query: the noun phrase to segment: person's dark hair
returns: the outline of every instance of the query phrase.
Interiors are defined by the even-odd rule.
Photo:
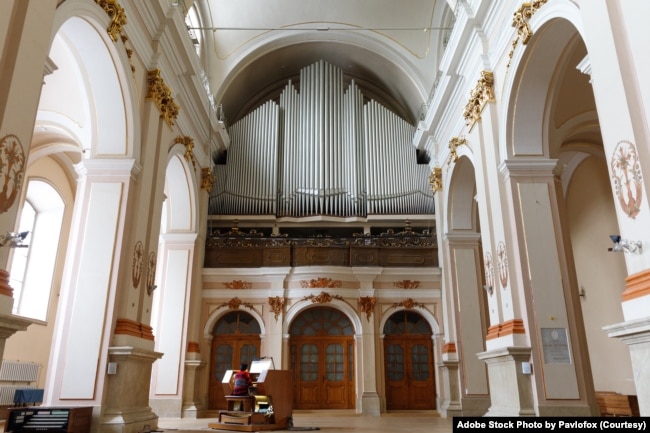
[[[244,371],[248,369],[248,364],[246,363],[242,363],[239,370]]]

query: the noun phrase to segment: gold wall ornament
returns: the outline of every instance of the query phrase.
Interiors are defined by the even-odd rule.
[[[342,286],[342,282],[339,280],[333,280],[330,278],[326,278],[320,277],[320,278],[309,280],[311,281],[302,280],[300,281],[301,287],[306,288],[337,288]]]
[[[398,281],[393,283],[394,287],[405,289],[415,289],[419,287],[420,285],[420,281],[410,280],[401,280],[403,281]]]
[[[107,29],[107,32],[113,41],[116,42],[121,33],[124,26],[127,22],[126,14],[122,6],[115,0],[94,0],[108,15],[112,19]]]
[[[239,280],[234,280],[230,282],[224,282],[223,285],[228,289],[240,290],[243,289],[251,289],[252,287],[252,283],[250,282]]]
[[[157,106],[161,113],[161,118],[165,120],[170,127],[174,125],[174,121],[177,117],[179,112],[179,106],[175,103],[171,94],[171,90],[164,82],[160,74],[160,70],[158,69],[148,71],[147,77],[148,83],[148,91],[145,100],[153,101]]]
[[[343,300],[343,297],[342,297],[338,295],[332,295],[328,293],[322,291],[319,295],[315,295],[311,294],[301,299],[304,300],[311,300],[313,304],[314,303],[328,303],[335,299],[339,300]]]
[[[133,287],[137,288],[141,282],[141,278],[144,265],[144,247],[142,241],[137,241],[134,247],[133,255],[132,274],[132,279]]]
[[[449,141],[448,146],[450,150],[450,155],[448,163],[448,165],[452,163],[452,162],[456,163],[458,159],[458,155],[456,149],[461,146],[467,144],[466,138],[462,137],[454,137]]]
[[[437,192],[442,190],[442,167],[434,167],[431,172],[428,179],[432,190],[434,194]]]
[[[529,21],[536,11],[544,5],[548,0],[534,0],[531,2],[527,2],[523,3],[513,16],[512,27],[516,28],[517,36],[512,43],[512,48],[508,55],[509,59],[506,67],[509,68],[514,51],[521,39],[522,45],[526,45],[532,36],[533,32],[529,25]]]
[[[18,137],[12,134],[8,134],[0,139],[0,214],[8,211],[13,205],[20,192],[22,186],[25,167],[25,157],[22,145]]]
[[[368,321],[369,321],[374,311],[376,303],[376,297],[359,297],[359,305],[361,312],[365,313]]]
[[[209,192],[212,190],[216,181],[216,177],[215,176],[210,168],[202,168],[201,173],[201,188]]]
[[[412,309],[416,307],[423,308],[425,308],[424,305],[417,302],[410,298],[408,298],[398,303],[393,304],[390,308],[394,308],[403,307],[407,309]]]
[[[191,162],[195,170],[196,168],[196,159],[195,155],[193,151],[194,145],[194,140],[190,137],[186,136],[182,136],[175,139],[175,143],[179,144],[183,144],[185,147],[184,157],[187,162]]]
[[[247,303],[236,297],[235,297],[226,302],[223,303],[218,306],[217,309],[227,307],[227,308],[232,310],[236,310],[243,306],[253,311],[255,311],[253,304]]]
[[[481,71],[481,76],[478,81],[477,84],[470,93],[470,99],[465,107],[463,114],[467,125],[471,128],[477,121],[481,119],[481,114],[488,102],[492,102],[495,100],[493,88],[494,80],[492,72],[486,71]]]
[[[268,299],[268,303],[271,308],[271,310],[274,314],[274,317],[277,323],[277,321],[279,316],[283,311],[283,310],[285,303],[285,298],[283,297],[278,296],[274,297],[269,297]]]

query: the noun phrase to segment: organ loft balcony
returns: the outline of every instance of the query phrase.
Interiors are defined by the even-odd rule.
[[[204,268],[239,268],[321,266],[371,267],[438,267],[438,251],[436,233],[430,226],[432,219],[415,221],[402,220],[399,227],[395,221],[376,221],[372,223],[350,221],[336,223],[326,219],[315,219],[310,222],[266,224],[262,221],[240,225],[238,220],[233,221],[229,228],[224,220],[210,220],[205,252]]]

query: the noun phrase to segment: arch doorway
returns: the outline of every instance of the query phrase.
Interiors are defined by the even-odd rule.
[[[341,312],[332,308],[311,308],[299,314],[290,326],[291,367],[294,372],[294,405],[296,409],[354,409],[354,327],[350,320]]]
[[[432,410],[436,408],[435,399],[435,383],[433,365],[433,355],[432,332],[431,328],[424,317],[414,312],[408,311],[401,311],[394,314],[389,318],[384,327],[384,350],[386,394],[386,410]]]
[[[211,347],[209,405],[210,409],[228,409],[221,384],[226,371],[238,369],[243,362],[250,365],[253,360],[259,359],[260,347],[260,337],[261,329],[259,324],[253,316],[243,311],[236,311],[228,313],[218,320],[213,330],[212,349]]]

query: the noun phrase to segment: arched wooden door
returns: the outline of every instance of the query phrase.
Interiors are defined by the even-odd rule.
[[[259,359],[261,330],[259,324],[254,317],[244,311],[235,311],[227,314],[218,321],[214,328],[211,352],[209,402],[209,408],[214,410],[219,409],[227,409],[227,404],[225,400],[221,383],[226,371],[238,369],[243,362],[250,364],[254,360]]]
[[[436,408],[435,399],[435,382],[433,366],[433,355],[432,332],[430,326],[422,316],[414,312],[402,311],[392,315],[386,323],[384,329],[384,347],[386,398],[387,410],[428,410]]]
[[[294,408],[299,409],[347,409],[354,408],[355,395],[354,364],[354,328],[349,319],[341,312],[332,308],[312,308],[301,313],[292,323],[290,329],[291,366],[294,373]]]

